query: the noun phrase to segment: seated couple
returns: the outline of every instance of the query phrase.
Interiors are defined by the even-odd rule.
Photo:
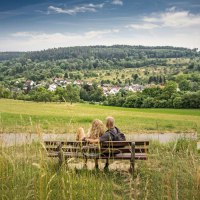
[[[115,121],[113,117],[107,117],[106,120],[106,126],[108,130],[106,131],[105,131],[103,122],[102,121],[97,119],[93,120],[92,124],[87,137],[86,135],[83,128],[79,128],[77,132],[77,135],[76,140],[79,141],[86,141],[90,143],[95,143],[107,141],[125,141],[125,135],[122,133],[120,131],[116,126],[115,128]]]
[[[125,141],[126,139],[124,134],[120,132],[120,130],[116,127],[115,126],[115,121],[113,117],[107,117],[106,119],[106,123],[107,131],[105,131],[103,122],[102,121],[97,119],[93,120],[93,121],[87,137],[86,135],[83,128],[79,128],[77,134],[76,140],[79,141],[86,141],[90,143],[96,143],[108,141]],[[108,165],[109,165],[108,159],[106,159],[106,163],[104,169],[108,169]],[[95,168],[98,168],[98,159],[95,159]],[[87,163],[87,158],[86,161]],[[85,164],[86,166],[86,163]]]

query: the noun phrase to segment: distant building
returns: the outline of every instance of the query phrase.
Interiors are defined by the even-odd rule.
[[[143,91],[145,87],[143,85],[135,84],[136,85],[132,85],[132,87],[133,91],[138,92],[139,92]]]
[[[93,84],[92,82],[87,82],[86,84],[90,86],[94,85]]]
[[[136,92],[140,92],[144,90],[145,87],[143,85],[135,84],[134,85],[126,86],[123,88],[127,91]]]
[[[57,87],[57,85],[56,84],[53,84],[49,85],[49,86],[48,90],[51,91],[55,91]]]
[[[66,80],[66,83],[67,85],[72,84],[72,81],[68,80]]]
[[[72,83],[75,85],[83,85],[83,82],[80,80],[76,80]]]
[[[59,85],[62,85],[66,83],[66,81],[62,78],[54,78],[53,82],[54,80],[54,84],[55,83]]]
[[[23,88],[23,90],[28,92],[29,91],[32,89],[35,84],[35,82],[31,80],[27,80],[24,85]]]
[[[121,88],[119,87],[112,87],[110,91],[109,90],[109,94],[114,94],[114,95],[118,93]]]

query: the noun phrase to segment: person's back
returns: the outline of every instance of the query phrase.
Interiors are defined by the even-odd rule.
[[[120,130],[116,127],[115,126],[115,122],[113,117],[107,117],[106,122],[106,127],[109,129],[100,137],[99,141],[100,139],[100,142],[109,141],[125,141],[126,139],[124,134],[120,132]]]
[[[112,117],[107,117],[106,120],[106,126],[108,130],[101,136],[97,139],[86,138],[85,141],[92,143],[95,143],[109,141],[125,141],[126,139],[124,134],[120,132],[120,130],[116,127],[115,126],[114,118]],[[106,159],[106,163],[104,169],[106,169],[107,171],[109,163],[109,159]],[[95,159],[95,167],[98,168],[98,159]]]

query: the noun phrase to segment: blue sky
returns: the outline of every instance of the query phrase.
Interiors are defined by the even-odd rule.
[[[118,44],[137,45],[158,46],[165,45],[194,48],[200,48],[200,0],[17,0],[2,0],[0,3],[0,51],[24,51],[41,50],[49,48],[73,46],[96,45],[109,45]]]

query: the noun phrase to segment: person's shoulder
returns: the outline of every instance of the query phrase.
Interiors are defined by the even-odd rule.
[[[119,128],[115,126],[114,129],[118,132],[120,132],[120,129]]]

